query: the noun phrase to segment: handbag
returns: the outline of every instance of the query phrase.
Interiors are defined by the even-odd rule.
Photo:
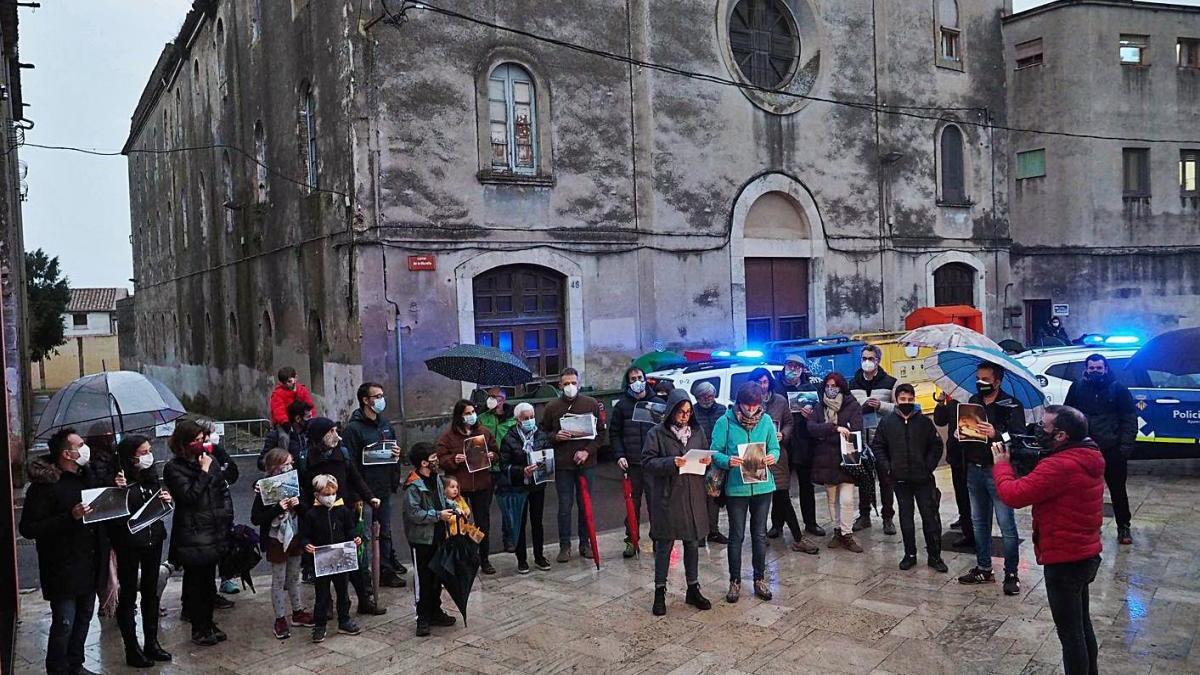
[[[728,473],[726,469],[721,469],[714,464],[709,466],[705,474],[705,489],[708,497],[717,498],[721,497],[723,493],[723,489]],[[727,446],[729,441],[728,426],[726,430],[725,446]]]

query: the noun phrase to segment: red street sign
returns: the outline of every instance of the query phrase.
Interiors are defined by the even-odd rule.
[[[409,271],[432,271],[436,270],[436,256],[431,254],[419,255],[408,256],[407,262]]]

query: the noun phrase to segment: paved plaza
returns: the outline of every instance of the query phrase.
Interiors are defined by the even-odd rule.
[[[859,535],[865,554],[823,548],[817,557],[790,551],[788,535],[770,542],[768,572],[775,599],[764,603],[751,595],[749,541],[745,552],[743,600],[730,606],[723,598],[727,583],[725,546],[701,550],[701,584],[715,607],[704,613],[683,604],[683,571],[678,547],[672,563],[667,617],[651,616],[653,558],[646,540],[641,559],[622,560],[621,532],[609,532],[601,537],[602,570],[578,558],[547,571],[518,577],[512,554],[493,555],[498,575],[478,580],[468,611],[468,626],[434,630],[432,638],[414,638],[411,588],[380,591],[390,611],[381,617],[357,617],[365,630],[360,636],[333,635],[320,645],[311,644],[309,629],[296,628],[288,641],[272,636],[268,577],[257,578],[258,593],[233,595],[238,605],[216,616],[230,640],[214,648],[191,646],[188,625],[178,622],[179,579],[172,579],[166,592],[161,642],[176,658],[161,673],[304,675],[310,673],[794,673],[1061,673],[1060,651],[1042,585],[1041,569],[1033,562],[1029,509],[1017,513],[1022,538],[1021,596],[1004,597],[999,586],[961,587],[954,578],[974,565],[972,554],[946,552],[951,574],[939,574],[921,564],[908,573],[896,569],[902,554],[900,536],[884,536],[879,525]],[[1103,673],[1200,673],[1200,571],[1199,474],[1191,463],[1162,463],[1130,479],[1135,545],[1118,550],[1113,519],[1105,518],[1103,565],[1092,589],[1091,606]],[[23,596],[16,672],[40,672],[50,610],[36,593]],[[89,638],[88,667],[105,673],[140,672],[125,667],[119,634],[112,619],[96,619]],[[954,519],[948,469],[939,469],[943,524]],[[824,498],[818,498],[818,513],[825,514]]]

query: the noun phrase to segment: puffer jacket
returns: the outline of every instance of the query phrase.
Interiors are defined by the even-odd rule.
[[[497,477],[498,482],[502,486],[525,492],[545,491],[545,484],[538,485],[531,483],[532,479],[525,476],[524,471],[532,462],[526,449],[526,437],[518,425],[510,427],[500,444],[500,471]],[[535,429],[531,438],[529,450],[552,451],[549,438],[539,430]]]
[[[91,474],[85,466],[77,472],[64,472],[47,454],[32,461],[27,470],[31,483],[27,490],[19,526],[20,535],[35,542],[43,597],[50,602],[97,591],[100,578],[107,578],[108,554],[101,551],[105,548],[103,524],[85,524],[71,516],[72,507],[81,502],[81,491],[93,487]]]
[[[701,541],[709,534],[708,501],[704,475],[681,474],[674,462],[675,458],[684,456],[691,449],[708,449],[708,440],[694,416],[689,420],[691,434],[686,444],[680,441],[672,430],[670,421],[681,404],[691,399],[684,389],[674,389],[668,398],[666,415],[663,423],[653,426],[647,435],[643,448],[642,467],[653,479],[650,483],[650,537],[655,540]]]
[[[852,431],[863,431],[863,420],[861,407],[857,400],[847,392],[843,392],[843,404],[838,412],[836,425],[825,421],[825,396],[821,397],[817,407],[806,422],[808,432],[813,439],[812,480],[817,483],[828,485],[855,483],[856,479],[841,469],[841,437],[837,430],[840,425]]]
[[[207,472],[202,470],[197,461],[176,457],[164,466],[163,480],[176,505],[174,514],[168,558],[174,565],[193,566],[216,564],[227,550],[229,531],[233,522],[234,513],[228,486],[215,459]]]
[[[444,481],[439,474],[436,481],[437,491],[435,495],[426,485],[424,479],[417,471],[412,471],[404,483],[403,515],[406,538],[410,544],[432,545],[437,537],[441,523],[438,513],[448,507],[444,491]]]
[[[907,419],[896,413],[884,416],[877,429],[871,445],[877,460],[880,475],[891,476],[894,480],[904,482],[924,483],[933,481],[933,473],[942,457],[943,443],[932,421],[920,412],[915,412]]]
[[[711,439],[716,422],[720,417],[724,415],[727,409],[725,405],[714,401],[711,407],[707,408],[702,407],[698,403],[693,406],[693,418],[698,422],[708,438]]]
[[[713,457],[713,462],[718,468],[727,470],[724,491],[725,495],[731,497],[746,497],[770,494],[775,491],[776,486],[773,475],[769,470],[765,481],[756,483],[747,484],[743,482],[740,467],[730,467],[730,458],[738,455],[738,445],[761,442],[765,444],[769,454],[775,457],[777,463],[780,459],[780,451],[774,424],[770,416],[764,412],[754,429],[749,431],[736,420],[736,405],[729,408],[726,412],[715,424],[710,446],[716,453]]]
[[[1017,509],[1032,505],[1034,550],[1037,562],[1042,565],[1075,562],[1092,558],[1102,551],[1100,531],[1103,522],[1104,458],[1097,445],[1090,439],[1084,439],[1050,455],[1039,461],[1032,472],[1023,478],[1017,478],[1011,464],[1007,462],[996,464],[993,469],[997,495],[1008,506]]]
[[[390,493],[391,476],[396,464],[364,465],[362,461],[362,453],[365,448],[385,440],[396,440],[396,436],[389,422],[378,414],[375,420],[369,420],[361,408],[353,412],[342,433],[343,443],[349,451],[357,469],[374,496],[386,496]]]
[[[618,459],[624,458],[632,465],[641,465],[643,446],[647,434],[655,425],[650,422],[640,422],[632,420],[636,405],[643,402],[665,404],[662,399],[647,391],[642,398],[635,398],[627,388],[613,408],[609,422],[609,439],[614,456]]]
[[[1109,373],[1102,383],[1094,384],[1084,381],[1072,383],[1063,404],[1075,408],[1087,415],[1089,435],[1104,453],[1118,453],[1126,458],[1130,457],[1134,449],[1137,432],[1137,413],[1131,393]]]
[[[487,450],[498,455],[491,463],[495,464],[498,460],[499,448],[495,437],[484,427],[477,423],[473,428],[463,431],[452,425],[438,438],[435,444],[439,465],[447,476],[455,478],[459,483],[461,491],[465,493],[489,490],[493,488],[492,472],[488,470],[470,472],[466,463],[459,464],[456,459],[456,455],[463,454],[466,440],[471,437],[482,435],[485,439]]]

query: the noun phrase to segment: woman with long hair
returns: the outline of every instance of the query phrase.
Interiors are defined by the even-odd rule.
[[[454,405],[450,427],[437,440],[435,445],[439,464],[447,476],[458,480],[463,496],[467,501],[485,537],[480,543],[480,571],[484,574],[496,574],[489,560],[490,539],[488,535],[493,487],[491,470],[470,471],[466,456],[468,440],[482,437],[489,463],[499,461],[499,450],[496,439],[489,430],[480,424],[474,403],[464,399]]]

